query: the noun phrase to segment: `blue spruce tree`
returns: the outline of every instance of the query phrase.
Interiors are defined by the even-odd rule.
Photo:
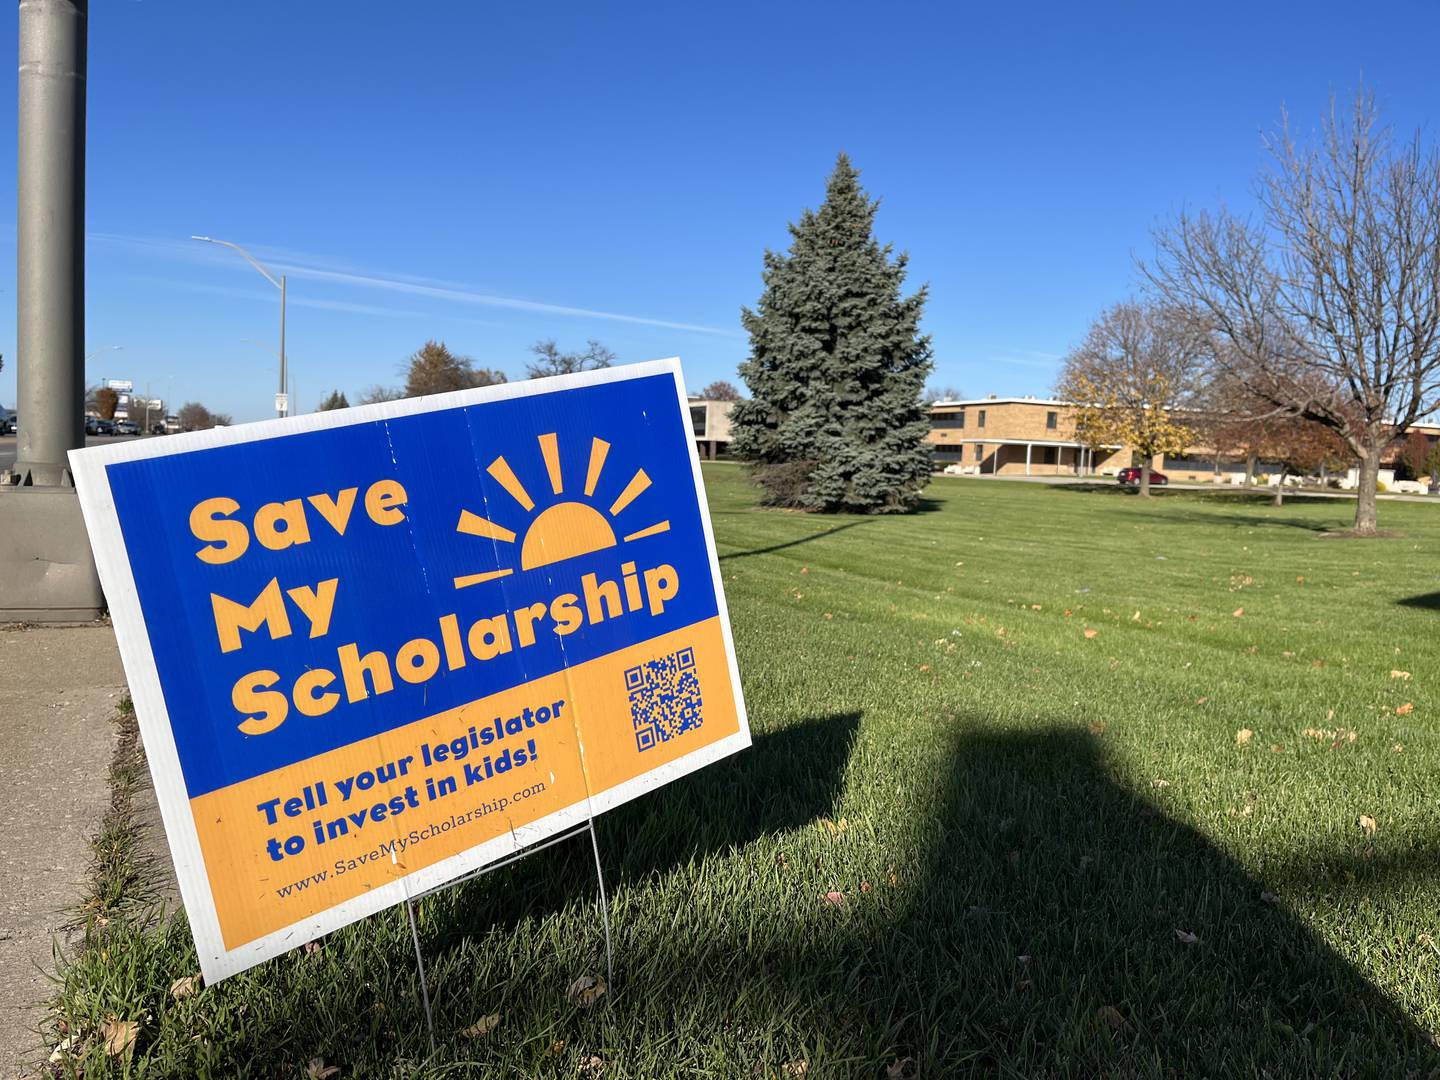
[[[932,470],[922,389],[932,367],[930,339],[918,331],[927,288],[905,298],[901,293],[907,259],[872,237],[876,207],[859,184],[859,173],[842,152],[829,179],[824,204],[789,227],[793,240],[788,253],[765,252],[764,292],[755,310],[743,309],[742,320],[751,340],[751,354],[739,370],[753,397],[737,403],[732,414],[732,450],[748,461],[770,504],[825,512],[899,512],[914,508]]]

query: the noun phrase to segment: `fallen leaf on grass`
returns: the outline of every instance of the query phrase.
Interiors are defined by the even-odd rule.
[[[1137,609],[1132,616],[1131,621],[1141,621],[1141,612]]]
[[[604,1071],[607,1064],[597,1055],[592,1055],[581,1062],[579,1069],[580,1076],[588,1078],[599,1077]]]
[[[1198,706],[1202,706],[1208,703],[1210,699],[1208,696],[1202,696],[1196,700],[1195,705]]]
[[[1245,608],[1241,607],[1232,612],[1232,617],[1236,618],[1243,617]]]
[[[863,894],[868,894],[872,892],[872,887],[868,881],[861,880],[860,889]]]
[[[1250,745],[1254,733],[1251,729],[1245,728],[1237,730],[1235,738],[1238,745],[1242,746],[1246,746]]]
[[[567,998],[574,1005],[581,1008],[590,1008],[608,991],[604,978],[598,976],[582,975],[571,984],[567,991]]]
[[[844,893],[833,890],[827,892],[820,897],[819,901],[820,907],[829,907],[841,908],[845,907],[847,901]]]
[[[1376,819],[1369,815],[1360,815],[1358,822],[1359,826],[1367,836],[1374,836],[1377,830],[1377,824]]]
[[[315,955],[321,952],[323,947],[318,941],[310,941],[303,944],[303,952],[307,955]]]
[[[848,820],[842,817],[838,822],[832,820],[828,818],[820,818],[817,823],[820,828],[832,836],[836,835],[844,831],[848,828]]]
[[[1103,734],[1106,729],[1106,724],[1102,721],[1092,721],[1088,726],[1088,730],[1090,734],[1095,735]]]
[[[1084,637],[1088,639],[1093,639],[1099,635],[1099,631],[1092,628],[1086,628],[1084,631]]]
[[[1304,584],[1305,580],[1304,575],[1297,575],[1296,579],[1296,583]]]
[[[1198,943],[1199,939],[1198,936],[1191,932],[1176,928],[1174,932],[1177,941],[1186,945],[1192,945]]]
[[[100,1033],[104,1041],[106,1055],[117,1056],[125,1053],[132,1048],[139,1034],[140,1024],[139,1020],[123,1020],[116,1017],[109,1017],[101,1024]]]
[[[323,1058],[315,1057],[308,1062],[306,1075],[312,1080],[326,1080],[340,1072],[339,1067],[334,1065],[326,1065]]]
[[[916,1063],[913,1058],[906,1056],[898,1059],[886,1067],[886,1080],[908,1080],[916,1075]]]
[[[170,985],[170,993],[173,999],[178,1001],[189,996],[199,989],[201,985],[201,976],[193,975],[177,979]]]
[[[557,1056],[565,1051],[567,1043],[565,1039],[555,1039],[551,1044],[546,1053],[551,1056]]]
[[[1393,679],[1408,680],[1412,677],[1410,672],[1396,669],[1392,669],[1389,676]]]
[[[1391,750],[1394,753],[1403,753],[1404,749],[1404,745],[1398,742],[1392,745]]]
[[[79,1051],[82,1040],[78,1034],[70,1034],[55,1047],[49,1057],[49,1064],[61,1064],[68,1055],[82,1056]]]
[[[1169,781],[1164,779],[1160,779],[1152,779],[1151,784],[1152,787],[1157,789],[1167,787],[1169,786]]]
[[[461,1031],[461,1035],[468,1038],[480,1038],[486,1036],[496,1028],[501,1020],[498,1012],[483,1016],[473,1024]]]
[[[1407,702],[1397,707],[1395,710],[1396,715],[1403,716],[1411,714],[1414,709],[1413,703]]]
[[[1098,1008],[1095,1013],[1095,1019],[1099,1025],[1113,1032],[1120,1032],[1126,1030],[1129,1026],[1128,1022],[1115,1006],[1106,1005]]]

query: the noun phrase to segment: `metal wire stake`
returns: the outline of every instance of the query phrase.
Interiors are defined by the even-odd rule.
[[[604,927],[607,967],[607,987],[613,994],[614,986],[613,965],[610,922],[608,912],[608,904],[593,816],[589,821],[589,830],[591,838],[599,889],[599,905]]]
[[[431,1005],[420,942],[412,903],[407,895],[405,904],[416,957],[428,1034],[431,1057],[436,1054],[436,1046]]]

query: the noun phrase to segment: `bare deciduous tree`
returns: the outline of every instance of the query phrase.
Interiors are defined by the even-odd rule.
[[[927,386],[922,393],[923,401],[927,404],[933,404],[940,401],[954,401],[963,399],[964,395],[961,390],[951,386]]]
[[[201,403],[187,402],[178,410],[177,419],[182,431],[198,431],[220,426],[228,426],[233,422],[228,414],[213,413]]]
[[[1174,225],[1157,233],[1158,259],[1141,270],[1167,301],[1198,311],[1217,338],[1214,360],[1223,375],[1244,384],[1272,415],[1299,417],[1325,425],[1342,438],[1359,461],[1359,484],[1354,534],[1375,534],[1377,479],[1382,451],[1434,405],[1440,392],[1440,159],[1416,137],[1399,143],[1381,123],[1372,94],[1361,91],[1348,111],[1333,102],[1314,143],[1301,143],[1285,118],[1277,135],[1266,141],[1274,162],[1259,184],[1260,221],[1241,220],[1227,211],[1181,215]]]
[[[375,404],[403,399],[407,396],[403,388],[395,387],[389,387],[379,384],[374,384],[361,391],[358,400],[358,404]]]
[[[616,354],[594,339],[588,340],[586,351],[578,353],[562,352],[554,339],[546,339],[538,342],[530,348],[537,359],[527,364],[527,378],[538,378],[611,367],[616,358]]]
[[[1125,301],[1103,312],[1095,321],[1083,342],[1067,356],[1056,388],[1057,396],[1076,402],[1076,433],[1093,447],[1114,442],[1129,446],[1139,454],[1140,495],[1149,496],[1151,459],[1155,454],[1179,453],[1192,438],[1191,429],[1174,411],[1194,403],[1206,342],[1195,319],[1184,313],[1153,303]]]
[[[742,395],[734,384],[726,380],[716,380],[708,385],[699,392],[702,400],[732,402],[742,400]]]

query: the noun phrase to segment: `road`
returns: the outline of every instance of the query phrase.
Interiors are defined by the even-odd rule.
[[[11,435],[0,437],[0,471],[4,471],[13,465],[17,457],[16,436]],[[86,446],[99,445],[106,445],[131,441],[140,436],[93,436],[86,439]]]

